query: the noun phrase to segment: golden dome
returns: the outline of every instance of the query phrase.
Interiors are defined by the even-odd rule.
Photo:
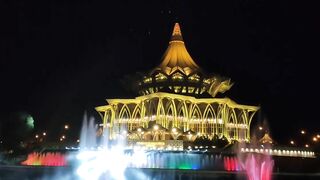
[[[180,27],[178,23],[175,23],[175,24],[169,45],[162,58],[162,62],[161,63],[155,70],[162,70],[166,75],[170,75],[176,71],[179,70],[183,73],[188,76],[190,74],[200,69],[199,68],[199,67],[194,61],[191,57],[186,48],[183,40],[181,31]]]

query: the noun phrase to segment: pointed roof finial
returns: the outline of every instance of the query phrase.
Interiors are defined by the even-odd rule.
[[[174,28],[172,34],[171,41],[183,41],[181,30],[179,24],[180,23],[175,23]]]
[[[185,46],[179,24],[177,23],[176,22],[172,33],[171,40],[169,43],[169,45],[162,58],[162,61],[159,67],[165,74],[170,75],[178,70],[183,73],[187,76],[190,74],[199,70],[199,67],[194,61],[188,52]]]

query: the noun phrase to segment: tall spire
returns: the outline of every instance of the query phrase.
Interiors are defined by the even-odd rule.
[[[181,30],[179,24],[180,23],[175,23],[171,38],[171,41],[183,41]]]
[[[180,27],[178,23],[175,23],[169,45],[162,58],[162,63],[157,67],[161,69],[166,73],[164,74],[170,75],[178,70],[179,70],[187,76],[193,72],[200,70],[198,66],[191,57],[186,48],[183,40],[181,31]]]

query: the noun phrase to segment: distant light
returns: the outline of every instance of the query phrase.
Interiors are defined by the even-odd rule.
[[[61,135],[63,136],[60,138],[65,139],[66,138],[65,135]]]
[[[69,129],[69,125],[64,125],[64,129]]]
[[[172,130],[173,133],[176,133],[177,131],[176,127],[175,129],[174,127]]]
[[[81,142],[79,141],[81,140],[77,139],[77,143]]]
[[[44,135],[42,136],[46,136],[46,132],[41,133]]]
[[[308,148],[309,146],[310,145],[306,144],[305,147]]]
[[[317,141],[317,137],[313,137],[313,141],[316,142]]]
[[[159,128],[158,124],[157,126],[156,124],[154,127],[154,130],[158,130]]]
[[[27,124],[29,128],[33,129],[34,127],[34,120],[32,116],[28,115],[26,119],[26,124]]]
[[[320,138],[320,134],[317,134],[317,138]]]
[[[197,135],[200,136],[201,134],[202,133],[198,132]]]
[[[294,145],[295,144],[293,140],[292,141],[291,139],[290,144]]]
[[[36,136],[35,134],[35,138],[39,138],[39,137],[38,133]]]
[[[63,141],[62,137],[61,139],[60,137],[60,141]]]
[[[305,134],[306,132],[303,130],[301,130],[301,134]]]
[[[138,128],[137,131],[140,132],[141,132],[141,128]]]
[[[259,126],[259,129],[260,131],[264,129],[263,128],[262,126]]]

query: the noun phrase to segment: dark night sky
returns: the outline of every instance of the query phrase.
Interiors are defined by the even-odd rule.
[[[319,131],[318,107],[313,105],[318,99],[319,95],[317,66],[319,47],[318,35],[320,31],[320,14],[316,5],[303,2],[296,3],[292,1],[249,1],[243,0],[231,2],[227,1],[190,2],[186,1],[148,1],[124,1],[96,3],[82,2],[13,1],[9,3],[0,2],[1,29],[0,44],[0,78],[1,86],[0,103],[1,121],[15,113],[23,111],[30,113],[36,121],[37,130],[50,129],[54,134],[66,121],[75,129],[80,127],[84,111],[94,116],[98,117],[94,110],[94,106],[105,105],[105,98],[134,97],[134,93],[129,92],[122,86],[124,77],[139,72],[146,72],[160,63],[160,59],[167,46],[174,22],[180,23],[186,45],[192,57],[206,71],[220,74],[231,78],[236,84],[225,95],[240,103],[252,105],[261,105],[260,119],[267,118],[273,136],[280,141],[287,141],[288,136],[295,136],[302,126],[310,131]]]

